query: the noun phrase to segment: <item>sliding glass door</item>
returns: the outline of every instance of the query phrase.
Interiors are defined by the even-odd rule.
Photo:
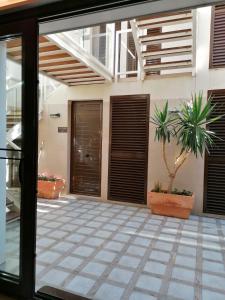
[[[34,282],[35,232],[36,180],[37,134],[37,81],[37,27],[35,21],[29,20],[29,21],[6,25],[1,25],[0,30],[0,289],[7,292],[12,292],[16,295],[26,297],[32,297]]]

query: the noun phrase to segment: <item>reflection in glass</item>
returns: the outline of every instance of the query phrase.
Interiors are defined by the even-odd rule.
[[[0,43],[0,63],[1,67],[0,74],[0,92],[1,96],[0,115],[0,187],[0,271],[11,273],[15,275],[19,275],[19,256],[20,234],[20,178],[19,178],[21,158],[21,116],[22,94],[21,85],[22,87],[21,52],[21,38],[15,38]]]

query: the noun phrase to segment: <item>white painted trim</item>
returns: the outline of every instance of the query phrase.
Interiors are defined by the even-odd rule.
[[[71,36],[65,33],[61,33],[59,34],[48,35],[48,38],[57,44],[60,48],[65,50],[68,53],[74,57],[74,59],[77,59],[87,66],[95,72],[104,78],[108,81],[112,81],[113,76],[101,62],[91,55],[77,44],[71,37]]]
[[[155,59],[153,58],[167,57],[172,56],[176,56],[192,54],[192,47],[191,44],[189,49],[185,48],[175,49],[163,49],[156,51],[149,52],[145,53],[142,53],[142,57],[145,59],[150,58]]]
[[[125,72],[119,72],[116,74],[121,75],[125,75],[134,74],[138,74],[138,71],[129,71]]]
[[[153,71],[153,70],[155,71],[168,69],[181,68],[192,67],[192,62],[173,62],[175,63],[166,64],[168,63],[162,64],[164,65],[158,64],[153,66],[153,65],[146,66],[143,68],[147,71]]]
[[[143,80],[144,80],[145,74],[143,66],[144,65],[141,50],[141,45],[139,41],[138,32],[138,28],[135,20],[131,20],[130,23],[132,31],[132,33],[135,45],[138,58],[140,69],[140,79]]]
[[[158,41],[159,39],[162,40],[172,38],[182,37],[186,37],[186,36],[190,38],[193,38],[189,36],[192,35],[192,31],[187,30],[184,32],[185,31],[181,32],[177,31],[178,32],[172,33],[169,32],[163,35],[159,35],[151,36],[151,35],[144,37],[140,37],[140,41],[142,42],[153,41]]]
[[[151,45],[164,43],[177,41],[181,41],[186,40],[184,41],[190,40],[190,46],[192,43],[191,44],[193,37],[192,35],[187,36],[180,37],[182,36],[168,38],[166,39],[153,40],[142,41],[142,44],[145,45]]]

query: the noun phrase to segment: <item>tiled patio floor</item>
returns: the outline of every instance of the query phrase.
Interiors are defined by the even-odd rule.
[[[188,220],[183,220],[151,215],[148,209],[109,203],[103,203],[92,200],[79,200],[63,198],[59,201],[39,201],[38,208],[37,275],[37,288],[47,285],[58,287],[74,293],[81,294],[93,299],[111,300],[128,299],[133,300],[173,299],[225,300],[225,220],[193,216]]]

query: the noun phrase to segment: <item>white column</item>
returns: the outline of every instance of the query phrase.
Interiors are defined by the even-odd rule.
[[[6,46],[5,42],[0,42],[0,148],[6,148]],[[0,160],[0,265],[5,261],[5,247],[6,225],[6,160]],[[4,151],[0,151],[0,156],[4,158],[6,154]]]

